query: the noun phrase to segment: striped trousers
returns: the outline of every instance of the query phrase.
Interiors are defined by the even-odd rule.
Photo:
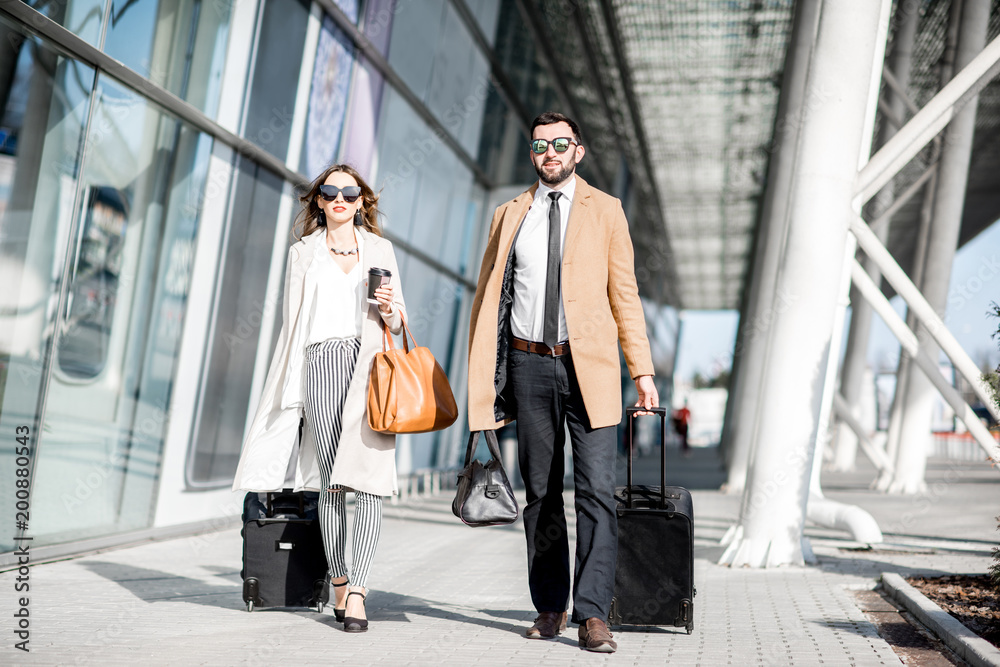
[[[329,484],[342,428],[342,412],[349,384],[360,349],[360,338],[330,340],[310,345],[306,350],[304,405],[306,418],[312,425],[320,468],[322,488],[318,506],[325,551],[332,578],[348,576],[346,561],[346,493],[343,487]],[[353,571],[350,576],[351,585],[366,586],[369,570],[376,551],[381,525],[382,497],[356,490],[356,501],[352,548]]]

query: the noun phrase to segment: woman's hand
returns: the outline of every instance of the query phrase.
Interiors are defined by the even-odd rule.
[[[379,311],[382,313],[387,314],[391,313],[394,292],[390,283],[384,283],[375,290],[374,294],[379,306]]]

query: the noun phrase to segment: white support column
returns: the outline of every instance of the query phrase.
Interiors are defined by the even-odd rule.
[[[935,169],[930,183],[926,189],[918,220],[918,228],[910,275],[915,284],[920,284],[922,280],[924,263],[937,185],[937,170],[941,147],[941,137],[937,136],[933,141],[933,145],[930,151],[930,161]],[[899,447],[905,388],[909,383],[908,378],[912,368],[910,357],[905,351],[901,351],[897,366],[896,379],[891,406],[886,445],[886,452],[891,460],[895,462]],[[939,68],[940,87],[944,88],[954,75],[956,50],[963,0],[954,0],[950,7],[944,47]],[[885,492],[893,482],[892,472],[883,471],[876,480],[876,489]],[[917,321],[910,310],[906,315],[907,327],[916,328]]]
[[[762,399],[761,378],[767,363],[767,344],[774,319],[788,305],[775,290],[779,264],[787,228],[788,209],[801,121],[807,110],[806,86],[810,56],[820,13],[821,0],[802,0],[795,3],[791,43],[786,58],[774,138],[772,142],[773,155],[768,169],[768,184],[763,201],[755,253],[748,286],[747,306],[741,316],[738,346],[734,354],[734,375],[726,412],[724,431],[727,471],[726,491],[733,494],[743,492],[750,462],[756,421]]]
[[[960,232],[976,116],[977,98],[973,98],[956,116],[946,130],[939,165],[933,213],[922,280],[920,288],[929,305],[943,315],[946,304],[952,266]],[[902,421],[894,475],[888,488],[889,492],[916,494],[925,488],[924,476],[931,435],[932,409],[935,393],[931,378],[927,374],[911,372],[904,387]],[[988,0],[964,0],[955,63],[957,68],[965,67],[984,48],[992,3]],[[920,341],[919,355],[936,362],[939,354],[938,345],[921,326],[917,330]]]
[[[806,515],[809,520],[821,526],[847,530],[860,542],[872,543],[883,542],[883,537],[876,521],[869,513],[861,508],[825,498],[821,486],[821,472],[824,456],[831,437],[831,418],[836,390],[837,371],[851,284],[851,269],[857,249],[856,238],[849,234],[844,246],[838,291],[839,298],[836,306],[826,360],[821,397],[814,432],[813,460]],[[870,157],[876,119],[892,0],[882,0],[879,27],[873,52],[866,110],[862,127],[857,169],[861,169]],[[811,552],[805,552],[806,543],[803,539],[804,558],[810,562]],[[856,200],[852,202],[852,210],[860,210],[861,202]]]
[[[886,4],[863,0],[842,0],[824,3],[809,71],[805,110],[796,157],[786,240],[775,290],[786,295],[788,309],[774,316],[767,363],[762,375],[762,405],[755,433],[756,441],[738,527],[720,562],[736,566],[767,567],[803,563],[809,550],[803,534],[810,479],[833,323],[841,288],[841,271],[848,237],[847,223],[858,212],[853,205],[862,137],[866,127],[869,89],[856,83],[871,80],[873,59],[886,30]]]
[[[867,362],[868,343],[872,320],[872,308],[853,290],[851,297],[851,316],[847,343],[841,376],[840,392],[856,423],[858,414]],[[901,88],[909,81],[912,58],[912,50],[920,15],[914,8],[897,8],[897,16],[902,15],[893,39],[893,47],[888,70]],[[858,439],[850,425],[842,419],[838,422],[834,445],[833,469],[843,471],[854,470]],[[883,245],[887,242],[891,221],[891,213],[885,214],[893,207],[895,194],[891,182],[877,194],[875,208],[881,224],[872,226]],[[890,114],[897,118],[904,118],[908,108],[905,91],[890,87],[888,105]],[[898,130],[891,122],[883,121],[881,143],[885,144]],[[873,280],[878,283],[881,276],[873,262],[866,261],[865,266]]]

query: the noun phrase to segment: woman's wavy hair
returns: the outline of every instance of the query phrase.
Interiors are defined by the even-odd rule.
[[[360,211],[362,218],[362,227],[375,235],[382,236],[378,221],[378,201],[379,197],[365,181],[354,167],[346,164],[336,164],[327,168],[313,181],[306,188],[303,194],[298,197],[302,208],[294,222],[292,232],[294,239],[299,240],[309,235],[319,228],[326,226],[325,215],[317,203],[320,185],[324,184],[329,175],[336,172],[345,173],[353,177],[361,188],[363,203]]]

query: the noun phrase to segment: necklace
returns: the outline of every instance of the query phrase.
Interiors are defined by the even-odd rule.
[[[338,255],[348,256],[353,255],[358,253],[358,248],[356,247],[352,249],[348,250],[343,250],[329,246],[329,250]]]

